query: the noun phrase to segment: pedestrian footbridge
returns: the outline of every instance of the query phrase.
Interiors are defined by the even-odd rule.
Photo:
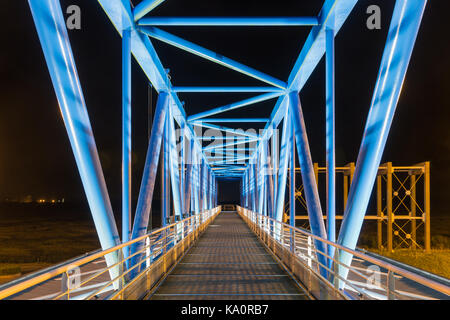
[[[151,232],[139,238],[107,250],[92,253],[17,280],[0,287],[0,299],[98,300],[137,299],[165,300],[172,299],[245,300],[268,299],[272,300],[351,299],[448,299],[450,287],[447,283],[439,282],[357,251],[351,250],[334,244],[336,252],[344,251],[354,255],[351,265],[341,265],[338,259],[325,255],[325,259],[331,262],[331,269],[317,257],[323,253],[316,250],[317,242],[329,243],[304,230],[292,227],[238,206],[235,211],[222,211],[220,206]],[[348,268],[349,274],[346,279],[339,276],[339,268]],[[139,249],[125,258],[123,253],[137,244]],[[116,263],[109,266],[105,263],[109,255],[118,258]]]

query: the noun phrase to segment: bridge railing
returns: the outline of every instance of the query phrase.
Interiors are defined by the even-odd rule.
[[[318,299],[357,299],[384,300],[449,299],[450,291],[450,285],[428,279],[420,275],[393,265],[381,260],[357,251],[339,245],[316,236],[303,229],[293,227],[287,224],[238,206],[237,210],[239,214],[249,226],[274,254],[305,287],[312,296]],[[353,254],[353,260],[351,265],[346,265],[335,259],[341,251]],[[324,247],[333,246],[335,254],[331,256],[317,250],[315,245],[316,241],[324,243]],[[347,268],[349,272],[346,278],[340,277],[339,268]],[[326,257],[326,265],[319,261],[318,254]],[[339,282],[344,282],[344,289],[338,289],[343,286]]]
[[[221,211],[221,207],[219,206],[213,209],[200,213],[153,231],[143,236],[103,251],[96,252],[57,266],[17,280],[0,287],[0,299],[41,299],[64,300],[117,299],[139,299],[143,297],[158,284],[190,247],[193,243]],[[105,256],[112,253],[117,254],[119,258],[117,263],[106,267]],[[138,243],[144,243],[138,250],[129,255],[124,255],[125,251],[131,252],[131,246]],[[111,278],[111,269],[118,269],[117,277]],[[136,262],[131,260],[139,257]],[[133,271],[138,275],[132,275]]]

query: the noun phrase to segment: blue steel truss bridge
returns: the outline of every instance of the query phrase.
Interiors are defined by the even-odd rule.
[[[119,235],[106,185],[61,6],[58,0],[28,0],[38,35],[101,245],[100,250],[13,281],[0,288],[0,299],[368,299],[449,299],[450,287],[448,281],[358,251],[356,247],[386,142],[427,1],[423,0],[396,0],[354,171],[339,230],[336,226],[335,99],[335,38],[357,4],[358,0],[325,0],[319,12],[313,16],[267,17],[171,17],[154,16],[152,10],[170,0],[142,0],[134,5],[128,0],[97,0],[122,40],[122,229]],[[309,27],[310,31],[287,79],[279,79],[161,29],[166,26],[227,27]],[[131,68],[133,56],[158,95],[136,209],[131,220]],[[261,86],[174,86],[167,67],[163,65],[154,45],[157,40],[259,81]],[[325,209],[321,205],[301,102],[302,89],[324,56],[326,64],[326,135],[325,139],[327,192]],[[248,93],[253,97],[193,114],[187,114],[178,93]],[[310,230],[295,227],[295,188],[287,189],[287,179],[294,182],[296,157],[299,164]],[[218,181],[231,178],[240,181],[240,205],[228,207],[218,206]],[[229,111],[269,100],[275,102],[269,118],[228,118],[220,116]],[[149,223],[158,166],[162,171],[163,191],[162,228],[151,230]],[[206,128],[233,135],[232,139],[223,138],[219,143],[205,146],[196,128]],[[257,132],[233,129],[229,123],[262,123],[265,129]],[[286,198],[290,199],[290,223],[284,221]]]

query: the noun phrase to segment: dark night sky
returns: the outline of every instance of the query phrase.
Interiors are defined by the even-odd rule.
[[[81,183],[28,6],[26,0],[5,0],[0,6],[2,48],[0,52],[0,198],[23,195],[64,197],[76,201],[85,201]],[[432,214],[448,214],[446,210],[450,193],[450,58],[450,44],[448,40],[446,22],[450,6],[448,1],[430,0],[426,10],[382,162],[391,161],[398,165],[409,165],[429,160],[432,166]],[[121,103],[121,39],[97,2],[90,0],[61,0],[63,8],[77,3],[82,9],[82,30],[69,32],[78,70],[110,194],[113,201],[120,201]],[[386,37],[394,1],[360,1],[336,38],[336,127],[337,165],[343,165],[356,159]],[[172,28],[166,30],[243,63],[286,81],[310,28]],[[154,11],[153,15],[168,16],[305,16],[318,14],[323,1],[284,1],[268,2],[249,0],[205,1],[168,0]],[[171,69],[173,85],[259,85],[259,82],[161,43],[153,41],[164,67]],[[325,160],[324,135],[324,61],[322,61],[301,93],[313,160],[323,165]],[[136,197],[146,150],[147,128],[147,80],[134,61],[133,70],[133,99],[134,197]],[[247,97],[239,94],[191,96],[179,95],[186,103],[187,115]],[[378,4],[382,10],[382,30],[370,31],[366,28],[366,7],[372,4]],[[269,116],[273,106],[272,101],[231,112],[230,117],[236,115]]]

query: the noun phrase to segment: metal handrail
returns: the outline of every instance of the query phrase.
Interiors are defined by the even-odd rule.
[[[16,283],[0,291],[0,300],[7,298],[41,284],[60,275],[66,274],[68,276],[68,272],[72,270],[76,267],[81,267],[115,252],[119,253],[119,261],[105,268],[82,282],[77,286],[73,288],[69,288],[64,292],[58,292],[53,299],[57,299],[65,296],[70,297],[71,292],[82,289],[83,286],[114,268],[122,266],[133,257],[141,255],[150,247],[158,246],[157,250],[150,253],[150,258],[156,255],[160,255],[157,260],[150,261],[153,263],[157,261],[168,252],[168,247],[171,243],[178,242],[178,238],[183,239],[193,233],[210,223],[215,216],[220,213],[221,207],[219,206],[215,208],[193,215],[178,222],[168,225],[132,240],[99,252],[83,257],[78,260],[63,264],[56,268],[40,274],[32,278],[28,278],[21,282]],[[125,258],[123,258],[123,249],[139,242],[156,237],[161,234],[165,235],[147,247],[147,245]],[[124,279],[125,275],[129,273],[130,269],[124,272],[122,270],[117,277],[108,281],[106,286],[102,286],[101,290],[96,290],[94,295],[90,294],[90,298],[105,288]],[[142,259],[136,262],[131,268],[138,266],[149,259],[145,254]],[[146,267],[141,273],[147,269]]]
[[[429,279],[365,254],[348,248],[317,236],[303,229],[297,228],[269,217],[238,206],[238,213],[250,221],[255,227],[271,235],[275,235],[276,230],[279,230],[279,240],[274,236],[275,241],[276,241],[284,246],[284,237],[290,239],[290,233],[294,234],[294,242],[297,242],[297,236],[309,237],[315,241],[319,241],[327,245],[333,246],[336,250],[344,251],[354,256],[379,267],[387,270],[387,281],[395,274],[413,281],[414,282],[448,296],[450,295],[450,287],[438,282]],[[333,261],[333,266],[340,266],[359,276],[364,278],[364,276],[350,265],[344,264],[334,257],[330,257],[326,253],[317,251],[312,242],[309,246],[314,251],[316,258],[310,256],[309,258],[314,260],[315,264],[319,270],[319,266],[332,273],[333,277],[345,282],[345,284],[361,294],[368,296],[368,294],[361,291],[353,284],[339,276],[335,271],[324,265],[317,259],[317,255],[319,254]],[[387,293],[388,298],[392,296],[401,295],[401,293],[390,287],[389,283],[385,286],[380,284],[380,289],[384,289]],[[314,270],[317,276],[323,278],[320,274],[318,270]]]

